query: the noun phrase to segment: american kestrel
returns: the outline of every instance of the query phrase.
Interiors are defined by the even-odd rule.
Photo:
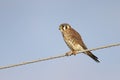
[[[68,24],[66,23],[64,23],[59,26],[59,30],[60,30],[63,36],[64,40],[69,48],[71,49],[72,53],[72,54],[76,55],[79,51],[86,50],[87,48],[82,39],[79,33],[75,30]],[[87,52],[83,52],[86,54],[90,57],[97,62],[100,62],[97,57],[90,52],[91,51],[85,51]]]

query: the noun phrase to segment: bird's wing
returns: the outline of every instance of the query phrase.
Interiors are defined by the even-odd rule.
[[[87,48],[83,41],[81,36],[76,30],[72,29],[71,32],[71,35],[74,39],[76,39],[76,40],[84,49],[88,49]],[[72,34],[74,34],[76,35],[72,35]]]

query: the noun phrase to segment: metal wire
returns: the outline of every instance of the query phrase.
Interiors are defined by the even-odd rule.
[[[5,66],[0,66],[0,70],[10,68],[24,65],[33,63],[45,61],[54,59],[61,58],[67,56],[66,53],[65,54],[54,56],[49,57],[45,58],[37,59],[35,60],[22,62],[17,64],[13,64]],[[116,44],[112,44],[108,45],[95,48],[85,50],[81,51],[78,52],[80,53],[88,51],[93,51],[106,48],[117,46],[120,46],[120,43],[114,43]],[[67,51],[67,53],[68,53],[68,52]]]

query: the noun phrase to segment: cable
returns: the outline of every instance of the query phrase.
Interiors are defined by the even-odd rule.
[[[54,56],[49,57],[45,58],[37,59],[36,60],[28,61],[16,64],[13,64],[5,66],[0,66],[0,70],[3,69],[5,69],[15,67],[24,65],[38,62],[50,60],[63,57],[67,56],[66,53],[65,54]],[[78,52],[80,53],[88,51],[93,51],[106,48],[117,46],[120,46],[120,43],[114,43],[116,44],[112,44],[108,45],[95,48],[85,50],[81,51]],[[68,51],[67,53],[69,53]]]

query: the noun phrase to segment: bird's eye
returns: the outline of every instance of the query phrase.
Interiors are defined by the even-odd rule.
[[[63,30],[66,30],[67,28],[67,26],[63,26]]]
[[[64,25],[60,26],[63,28],[64,28]]]

